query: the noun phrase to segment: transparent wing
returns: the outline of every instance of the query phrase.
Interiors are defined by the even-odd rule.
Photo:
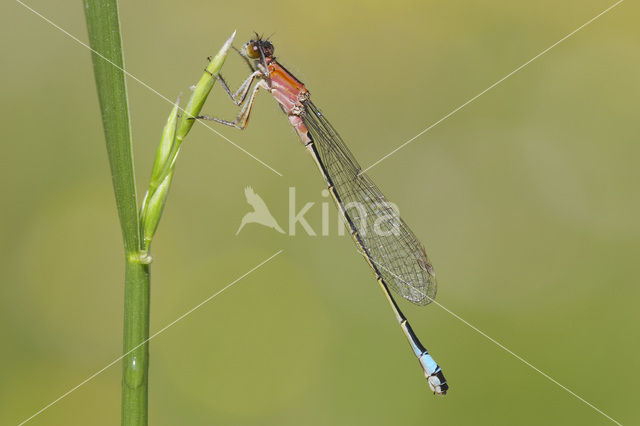
[[[377,187],[366,174],[360,174],[361,168],[339,135],[315,105],[310,101],[304,101],[307,113],[303,119],[313,138],[321,161],[325,167],[328,178],[333,184],[336,192],[345,207],[346,213],[357,231],[366,250],[365,256],[370,257],[371,263],[377,266],[378,271],[387,285],[402,297],[418,305],[426,305],[435,298],[437,285],[434,270],[422,245]]]

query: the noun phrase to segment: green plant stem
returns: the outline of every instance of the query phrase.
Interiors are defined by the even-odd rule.
[[[126,262],[125,277],[124,336],[123,344],[125,356],[123,366],[122,395],[122,425],[131,426],[147,425],[148,417],[148,380],[149,352],[147,340],[149,335],[150,301],[150,286],[149,265],[140,263],[137,258]]]
[[[94,70],[117,207],[123,238],[125,257],[124,353],[122,399],[122,424],[128,426],[147,425],[148,353],[149,307],[149,266],[140,259],[140,239],[129,114],[118,12],[116,0],[83,0],[90,43],[93,50],[92,57]]]

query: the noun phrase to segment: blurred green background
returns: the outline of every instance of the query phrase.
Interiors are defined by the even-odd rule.
[[[452,389],[445,398],[432,395],[372,275],[348,237],[335,235],[336,210],[331,206],[331,236],[307,236],[300,227],[294,238],[254,224],[234,236],[243,215],[250,210],[242,191],[252,185],[284,228],[287,224],[289,187],[296,187],[298,207],[315,202],[306,218],[320,230],[323,181],[274,100],[262,93],[246,132],[220,127],[216,129],[282,173],[281,178],[204,127],[196,126],[184,144],[166,211],[152,249],[152,332],[161,328],[280,249],[285,252],[151,342],[150,424],[291,425],[475,425],[606,424],[610,421],[436,305],[420,308],[401,302],[416,331],[444,369]],[[640,423],[637,401],[640,226],[638,115],[640,60],[637,4],[628,0],[369,171],[426,246],[439,277],[438,302],[625,425]],[[2,108],[4,139],[0,225],[0,340],[0,424],[17,424],[116,358],[121,350],[123,279],[122,251],[89,51],[14,1],[1,5]],[[129,72],[172,100],[197,80],[207,60],[235,28],[239,46],[255,31],[273,34],[278,59],[309,86],[314,99],[338,129],[365,168],[614,3],[606,1],[468,1],[324,2],[123,2],[120,6],[126,62]],[[102,373],[29,423],[34,425],[117,424],[120,418],[120,364]],[[129,78],[139,197],[143,193],[170,104]],[[87,40],[81,3],[32,0],[28,4],[81,40]],[[234,110],[217,85],[205,112],[231,118]],[[236,87],[248,71],[236,55],[229,56],[224,75]]]

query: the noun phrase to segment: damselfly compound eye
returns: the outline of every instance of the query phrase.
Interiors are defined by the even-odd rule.
[[[274,47],[271,42],[258,39],[259,40],[250,40],[245,46],[245,51],[248,58],[253,59],[260,59],[264,56],[266,58],[272,56],[274,51]]]
[[[260,41],[251,40],[245,44],[245,52],[247,56],[251,59],[257,59],[261,58],[260,50],[259,47]]]

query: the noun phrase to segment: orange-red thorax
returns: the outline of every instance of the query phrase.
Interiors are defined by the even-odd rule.
[[[303,83],[298,80],[287,70],[274,59],[271,59],[268,63],[268,68],[272,94],[281,105],[288,115],[293,114],[298,115],[302,108],[301,101],[308,97],[308,92]]]
[[[309,98],[309,93],[303,83],[298,80],[285,68],[272,58],[267,58],[271,93],[287,115],[291,124],[306,147],[312,140],[302,118],[305,112],[305,107],[302,102]]]

